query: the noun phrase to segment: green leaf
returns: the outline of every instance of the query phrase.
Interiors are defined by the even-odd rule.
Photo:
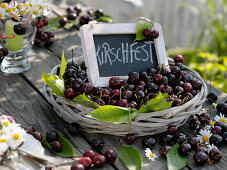
[[[73,147],[69,141],[65,138],[61,136],[59,136],[58,140],[63,146],[63,148],[61,152],[57,152],[53,150],[50,144],[51,143],[49,143],[45,140],[44,139],[43,144],[51,150],[56,154],[59,156],[70,158],[75,156],[75,151]],[[45,136],[44,134],[43,136]]]
[[[108,15],[103,15],[105,16],[102,16],[96,19],[98,21],[99,21],[103,22],[108,23],[112,22],[112,17]]]
[[[62,52],[62,56],[60,66],[60,70],[59,75],[60,79],[64,80],[63,79],[63,76],[65,72],[66,66],[67,65],[66,62],[64,50]]]
[[[138,113],[144,113],[158,111],[170,108],[173,102],[173,101],[168,102],[166,99],[166,97],[169,95],[166,93],[159,93],[156,97],[148,101],[149,102],[145,105],[141,105],[143,106],[139,109]]]
[[[73,21],[68,21],[68,22],[64,27],[64,29],[69,30],[71,30],[77,22],[77,20]]]
[[[60,79],[57,75],[51,75],[44,73],[42,73],[42,77],[41,78],[43,82],[49,86],[52,90],[52,94],[55,95],[64,96],[65,87],[64,85],[64,81]]]
[[[84,93],[82,94],[81,94],[75,97],[74,100],[81,100],[90,101],[89,97],[88,99],[87,97]]]
[[[173,145],[171,149],[167,152],[167,164],[168,170],[178,170],[183,168],[187,165],[188,161],[186,156],[183,156],[178,153],[179,144],[174,144],[176,145]]]
[[[137,114],[136,110],[134,110],[127,108],[123,108],[110,105],[104,105],[91,112],[89,116],[98,120],[114,123],[118,124],[119,123],[123,123],[128,122],[133,119],[136,115]]]
[[[52,31],[58,29],[60,26],[59,21],[61,18],[61,16],[58,16],[50,20],[48,24],[45,28],[44,30],[47,31]]]
[[[144,29],[150,28],[154,26],[153,25],[151,22],[142,21],[138,21],[136,24],[136,37],[135,41],[139,40],[143,40],[145,38],[143,34]]]
[[[129,170],[141,170],[142,159],[141,155],[137,150],[132,147],[128,146],[121,146],[118,151],[118,155],[120,159],[121,159]]]

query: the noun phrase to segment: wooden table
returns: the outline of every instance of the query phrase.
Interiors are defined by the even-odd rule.
[[[60,29],[55,32],[55,44],[49,49],[44,48],[31,50],[28,54],[31,65],[31,69],[24,73],[16,75],[6,75],[0,72],[0,114],[12,115],[18,123],[22,124],[23,127],[32,126],[38,131],[43,132],[50,130],[57,130],[62,135],[66,137],[73,145],[77,154],[80,155],[87,149],[91,149],[89,143],[93,138],[100,137],[105,140],[105,148],[101,151],[103,151],[107,148],[111,148],[117,151],[117,149],[120,144],[121,137],[106,135],[88,134],[84,133],[75,137],[69,135],[66,128],[68,124],[59,117],[47,101],[42,93],[43,84],[40,78],[42,72],[48,73],[55,65],[59,64],[61,53],[63,49],[66,51],[66,57],[71,58],[71,49],[74,49],[76,56],[81,56],[82,52],[80,38],[77,30],[68,31]],[[144,155],[144,149],[142,148],[141,141],[142,138],[138,138],[133,146],[142,154],[143,157],[142,170],[149,170],[153,169],[160,170],[167,169],[166,160],[160,157],[157,161],[153,162],[149,161]],[[54,17],[57,15],[64,15],[67,5],[73,5],[73,0],[50,0],[50,4],[54,12],[50,17]],[[202,169],[206,170],[211,169],[226,169],[227,161],[226,155],[219,163],[211,165],[206,164],[205,166],[200,167],[196,166],[190,155],[188,165],[183,169]],[[114,165],[106,165],[102,168],[107,170],[116,169],[123,170],[127,169],[118,158]],[[204,108],[202,112],[207,112],[213,115],[218,113],[209,103],[205,103]],[[210,86],[210,89],[218,94],[220,101],[227,100],[227,95]],[[180,128],[180,131],[188,136],[193,136],[193,133],[188,128],[187,124]],[[60,170],[65,169],[70,169],[71,163],[67,165],[55,168]],[[227,147],[225,144],[221,147],[221,151],[226,154],[227,152]],[[159,145],[157,144],[156,146],[152,151],[158,154]],[[76,160],[77,159],[65,159],[69,162]],[[50,52],[55,52],[57,56],[51,54]],[[123,141],[122,145],[126,145]]]

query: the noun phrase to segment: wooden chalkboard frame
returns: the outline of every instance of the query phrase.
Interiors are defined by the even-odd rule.
[[[120,34],[135,34],[136,32],[136,24],[134,23],[116,23],[112,24],[108,23],[98,23],[96,24],[90,23],[80,27],[80,33],[81,37],[84,56],[86,65],[87,65],[87,72],[89,81],[95,86],[106,87],[108,86],[108,82],[111,77],[100,77],[99,74],[98,63],[96,57],[96,51],[94,42],[93,35],[99,35]],[[158,62],[158,64],[161,64],[168,65],[168,60],[166,52],[165,46],[162,29],[161,25],[158,23],[154,23],[153,21],[154,27],[154,28],[158,30],[159,32],[159,37],[156,39],[154,39],[154,44]],[[117,76],[122,79],[127,79],[127,76]]]

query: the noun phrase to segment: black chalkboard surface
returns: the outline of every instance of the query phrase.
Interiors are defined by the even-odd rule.
[[[94,42],[96,51],[96,56],[98,67],[100,77],[121,76],[127,76],[129,72],[135,71],[137,72],[144,71],[149,68],[154,68],[158,63],[154,43],[153,41],[142,41],[134,42],[135,34],[121,34],[117,35],[113,34],[111,35],[93,35]]]

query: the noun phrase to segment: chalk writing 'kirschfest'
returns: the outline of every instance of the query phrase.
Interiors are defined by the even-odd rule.
[[[134,44],[129,45],[129,43],[121,43],[121,47],[119,48],[111,48],[111,46],[107,43],[106,42],[101,45],[98,46],[96,52],[97,59],[98,61],[98,65],[101,66],[107,64],[112,65],[116,62],[124,64],[129,63],[133,63],[136,61],[148,62],[153,63],[152,52],[152,46],[153,42],[149,41],[143,43],[143,45],[137,46],[138,42],[132,43]]]

